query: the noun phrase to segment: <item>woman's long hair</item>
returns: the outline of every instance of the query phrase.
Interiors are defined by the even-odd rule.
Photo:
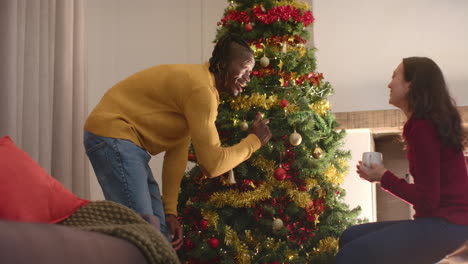
[[[409,57],[403,59],[404,75],[405,80],[411,83],[409,91],[407,95],[409,111],[412,112],[415,117],[424,119],[430,121],[436,126],[438,133],[443,145],[453,147],[459,151],[463,150],[464,141],[464,137],[460,114],[457,109],[454,101],[450,95],[442,72],[436,63],[431,59],[424,57]]]

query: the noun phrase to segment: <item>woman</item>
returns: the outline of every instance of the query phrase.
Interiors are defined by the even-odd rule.
[[[178,250],[182,244],[182,229],[177,219],[177,198],[181,181],[187,162],[189,143],[193,144],[199,165],[206,176],[215,177],[228,171],[247,159],[256,151],[267,143],[271,137],[267,119],[261,121],[261,114],[257,115],[250,127],[250,134],[237,144],[230,147],[221,146],[215,123],[219,101],[219,93],[227,93],[236,97],[250,80],[250,75],[255,63],[253,52],[248,44],[237,35],[226,34],[216,44],[208,64],[184,64],[160,65],[139,72],[118,83],[106,93],[88,118],[85,124],[84,145],[106,199],[123,204],[141,214],[156,216],[160,223],[159,227]],[[164,198],[162,202],[158,184],[155,180],[148,164],[151,156],[165,151],[162,173]]]
[[[383,189],[413,205],[415,211],[414,220],[390,221],[371,223],[353,226],[344,231],[340,239],[340,250],[336,259],[338,263],[413,263],[434,263],[456,249],[468,240],[468,176],[466,160],[463,154],[464,140],[460,116],[450,96],[441,70],[431,59],[419,57],[404,58],[393,73],[392,79],[388,86],[390,90],[389,103],[401,109],[408,119],[403,130],[403,137],[406,143],[410,172],[414,179],[414,183],[409,183],[397,177],[382,165],[372,164],[369,169],[360,161],[356,169],[361,178],[371,182],[380,182]]]

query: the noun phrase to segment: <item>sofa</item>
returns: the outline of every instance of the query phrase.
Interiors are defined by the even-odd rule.
[[[118,264],[147,264],[146,259],[140,250],[131,243],[119,238],[108,235],[95,232],[85,231],[79,229],[56,224],[36,223],[30,223],[7,221],[0,221],[0,257],[1,263],[28,264],[32,263],[39,264],[53,264],[57,263],[78,264],[103,264],[107,263]]]
[[[0,263],[28,263],[42,264],[68,263],[102,264],[109,263],[116,264],[120,263],[179,264],[177,254],[165,237],[159,231],[159,220],[153,215],[141,215],[127,207],[110,201],[90,201],[77,196],[67,189],[58,181],[50,175],[34,160],[24,151],[14,144],[12,139],[6,136],[0,139]]]

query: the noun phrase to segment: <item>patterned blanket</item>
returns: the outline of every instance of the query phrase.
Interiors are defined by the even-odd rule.
[[[80,208],[68,218],[60,223],[63,225],[78,228],[82,230],[98,232],[126,240],[138,247],[146,258],[149,264],[157,264],[161,263],[168,264],[180,264],[175,251],[165,237],[152,226],[146,222],[143,218],[132,210],[119,204],[109,201],[94,201]]]

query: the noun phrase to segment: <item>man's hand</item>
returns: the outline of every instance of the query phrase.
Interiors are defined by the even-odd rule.
[[[166,223],[169,229],[170,234],[172,239],[172,244],[175,250],[179,250],[183,244],[183,235],[182,228],[176,216],[172,214],[166,214]]]
[[[262,120],[262,114],[258,112],[252,123],[249,131],[251,134],[255,134],[259,139],[261,141],[261,145],[263,146],[267,144],[270,139],[271,139],[272,135],[268,126],[269,120],[267,119]]]

